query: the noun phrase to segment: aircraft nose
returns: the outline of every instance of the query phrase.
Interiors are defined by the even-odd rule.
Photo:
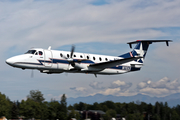
[[[6,60],[6,63],[10,65],[13,65],[14,61],[13,58],[10,58]]]

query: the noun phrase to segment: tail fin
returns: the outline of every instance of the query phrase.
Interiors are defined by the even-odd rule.
[[[129,44],[130,48],[132,48],[132,44],[137,44],[133,50],[133,51],[130,52],[122,55],[118,57],[122,57],[125,58],[139,56],[139,57],[143,57],[143,58],[136,60],[134,60],[140,63],[143,63],[144,61],[144,59],[146,55],[149,45],[153,43],[154,42],[166,42],[166,45],[169,46],[169,42],[173,42],[170,40],[137,40],[137,41],[126,43]]]

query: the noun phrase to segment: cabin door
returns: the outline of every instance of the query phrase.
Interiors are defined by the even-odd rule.
[[[45,67],[51,67],[52,65],[52,54],[51,50],[44,50],[44,54],[45,52],[44,57],[44,63]]]

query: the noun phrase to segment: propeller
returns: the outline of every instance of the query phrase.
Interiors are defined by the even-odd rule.
[[[34,76],[34,72],[32,68],[31,74],[31,78],[35,77]]]
[[[69,62],[68,69],[70,64],[72,65],[74,62],[73,55],[75,50],[75,46],[73,45],[72,44],[70,56],[69,57],[67,56],[66,58],[64,54],[63,57],[64,58]]]
[[[76,46],[72,45],[70,56],[71,57],[67,58],[67,60],[70,64],[73,63],[73,55],[75,48],[75,47]]]
[[[75,61],[73,58],[74,50],[75,52],[75,46],[73,44],[71,48],[70,56],[65,57],[65,55],[63,55],[63,59],[64,58],[69,62],[68,66],[68,70],[70,65],[73,67],[75,67]],[[88,59],[78,59],[80,60],[75,60],[78,62],[80,62],[86,60]],[[79,69],[81,69],[81,66],[77,66],[76,64],[76,68]]]
[[[71,50],[70,58],[72,58],[75,48],[75,46],[73,44]]]

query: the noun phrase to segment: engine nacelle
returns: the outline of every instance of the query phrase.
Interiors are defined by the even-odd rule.
[[[78,63],[72,63],[71,65],[76,69],[84,69],[88,67]]]

